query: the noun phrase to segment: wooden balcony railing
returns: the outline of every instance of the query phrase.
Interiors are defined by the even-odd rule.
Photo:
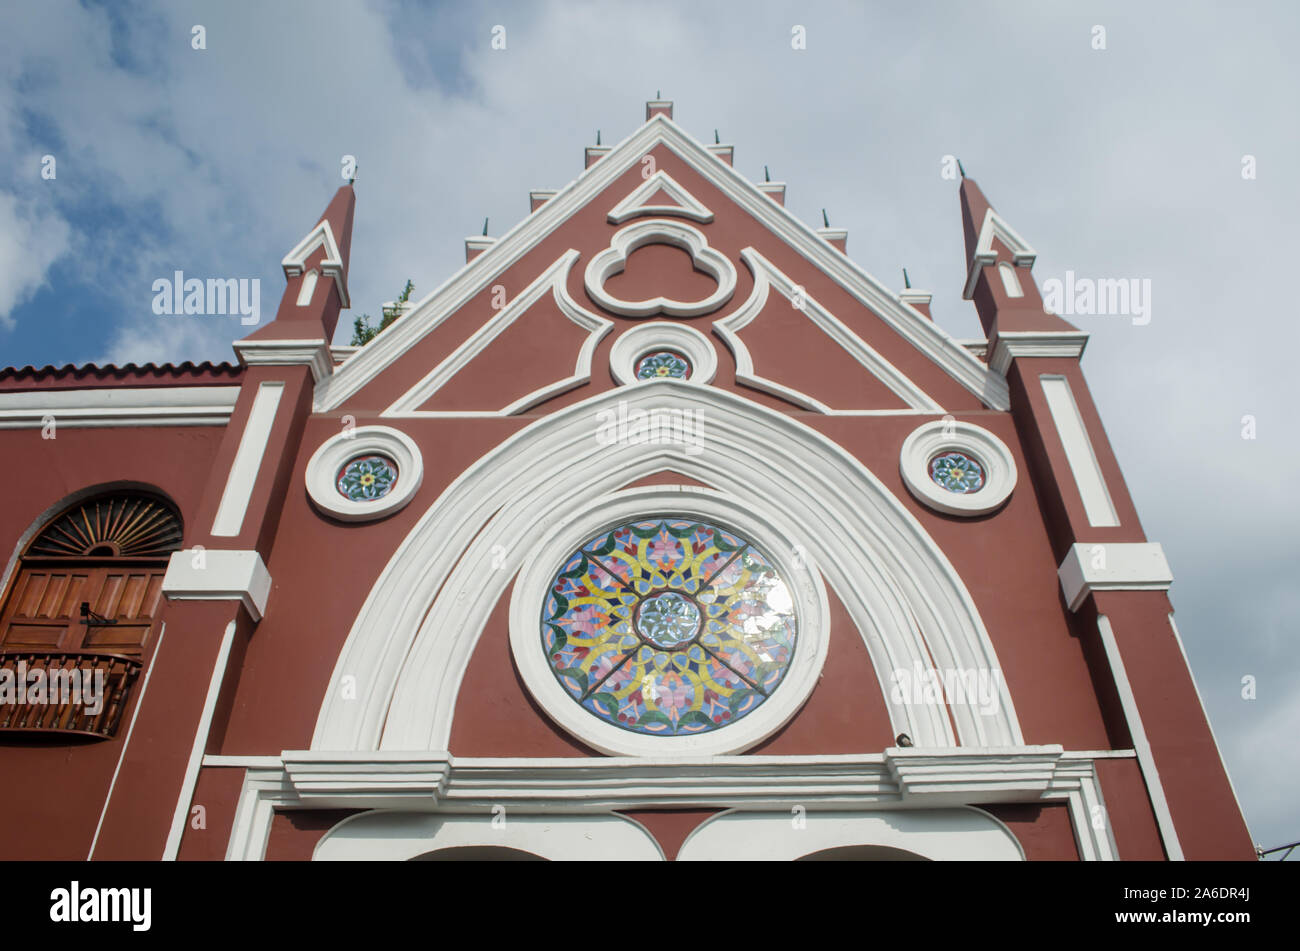
[[[0,651],[0,733],[64,733],[106,738],[114,736],[142,666],[138,659],[118,654],[81,651],[54,652]]]

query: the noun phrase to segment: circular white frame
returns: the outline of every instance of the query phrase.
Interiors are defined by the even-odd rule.
[[[692,327],[664,321],[656,321],[631,328],[616,339],[610,351],[610,367],[612,376],[618,383],[627,385],[654,382],[650,380],[638,380],[635,375],[636,363],[642,356],[651,351],[665,349],[678,351],[690,361],[692,370],[687,379],[693,382],[710,383],[715,377],[718,365],[717,354],[707,337]]]
[[[311,500],[319,510],[340,520],[354,522],[378,519],[398,511],[408,503],[419,489],[423,475],[422,456],[416,443],[406,434],[387,426],[365,426],[337,434],[319,447],[308,462],[305,474],[306,487]],[[388,494],[375,500],[353,501],[340,494],[336,485],[337,473],[349,459],[366,454],[381,454],[393,459],[398,469],[397,483]]]
[[[700,231],[678,221],[650,219],[627,226],[614,234],[609,247],[595,255],[590,261],[584,273],[584,284],[591,299],[610,312],[629,317],[649,317],[661,312],[675,317],[692,317],[715,311],[727,302],[735,292],[737,281],[736,268],[725,255],[708,245],[707,240]],[[665,244],[687,250],[694,266],[706,272],[716,280],[718,287],[714,293],[701,301],[683,302],[660,296],[644,301],[627,301],[614,297],[605,291],[604,284],[611,277],[623,271],[630,256],[636,249],[651,244]]]
[[[554,722],[584,743],[606,754],[639,756],[714,755],[738,753],[766,739],[785,725],[804,704],[821,675],[829,644],[829,609],[825,587],[805,548],[784,525],[764,514],[758,514],[712,490],[683,485],[646,487],[619,492],[595,502],[580,517],[558,527],[521,569],[512,593],[510,609],[510,641],[516,665],[532,697]],[[541,609],[556,571],[572,552],[602,530],[624,522],[663,514],[701,518],[733,529],[756,544],[775,565],[790,588],[795,603],[798,628],[795,654],[779,686],[762,704],[736,722],[701,734],[665,737],[640,734],[606,723],[577,702],[558,682],[542,650],[539,628]]]
[[[927,422],[912,432],[903,443],[900,458],[900,470],[905,484],[913,496],[932,509],[951,515],[974,516],[990,513],[1003,505],[1015,487],[1017,476],[1015,461],[1008,447],[994,434],[970,423],[949,418]],[[976,459],[984,470],[986,484],[974,493],[964,494],[951,492],[933,481],[928,472],[929,461],[937,454],[951,450],[959,451]]]

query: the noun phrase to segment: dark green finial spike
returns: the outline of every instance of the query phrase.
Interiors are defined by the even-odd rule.
[[[601,130],[598,129],[596,136],[596,145],[599,146],[601,145]]]
[[[489,219],[485,217],[482,234],[484,236],[488,236],[488,231]]]
[[[910,279],[907,270],[904,266],[903,270],[903,274],[905,283],[905,289],[911,289]]]
[[[967,177],[961,162],[958,158],[957,163],[959,170],[960,175],[963,180]]]
[[[765,178],[765,182],[771,182],[770,175],[767,164],[764,167]]]
[[[718,129],[715,128],[715,144],[720,144],[720,139]]]
[[[656,92],[656,98],[657,102],[662,100],[661,91],[657,89]]]
[[[826,211],[823,207],[822,211],[824,227],[829,227],[829,223]]]

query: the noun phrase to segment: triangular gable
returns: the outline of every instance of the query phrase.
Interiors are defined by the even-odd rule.
[[[418,303],[411,312],[335,370],[333,375],[316,386],[315,409],[319,412],[333,410],[381,373],[412,345],[434,329],[591,200],[656,146],[663,145],[743,210],[795,250],[990,408],[1001,410],[1009,409],[1008,384],[947,334],[844,255],[664,115],[657,114],[542,206]]]
[[[324,247],[324,258],[319,266],[321,273],[333,279],[338,289],[342,307],[349,308],[350,304],[341,254],[328,220],[323,219],[282,259],[282,268],[287,278],[296,277],[303,272],[306,262],[319,248]]]
[[[712,221],[714,216],[708,208],[663,170],[659,170],[649,177],[615,206],[608,214],[608,220],[612,223],[621,223],[633,217],[648,215],[680,216],[705,223]]]
[[[998,239],[1009,251],[1016,266],[1032,266],[1036,259],[1036,253],[1028,244],[1003,218],[990,208],[986,213],[982,223],[966,284],[963,293],[963,298],[968,300],[973,297],[975,286],[982,268],[995,262],[998,256],[992,247],[994,238]]]

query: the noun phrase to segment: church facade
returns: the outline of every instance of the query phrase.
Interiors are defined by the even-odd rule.
[[[7,859],[869,859],[1121,860],[1254,858],[1251,842],[1185,659],[1167,592],[1173,580],[1160,545],[1146,538],[1079,366],[1088,336],[1043,308],[1031,248],[968,178],[958,191],[966,245],[964,297],[974,303],[986,337],[957,341],[931,321],[927,292],[889,289],[847,257],[845,232],[807,226],[784,209],[784,184],[750,182],[733,168],[731,146],[700,143],[672,120],[671,102],[648,102],[644,125],[617,146],[587,148],[584,171],[566,188],[532,192],[529,215],[503,237],[466,239],[466,266],[362,347],[330,346],[347,293],[355,192],[347,184],[282,262],[287,284],[275,317],[235,344],[238,363],[0,370],[0,439],[13,483],[0,512],[4,568],[0,622],[0,759]]]

